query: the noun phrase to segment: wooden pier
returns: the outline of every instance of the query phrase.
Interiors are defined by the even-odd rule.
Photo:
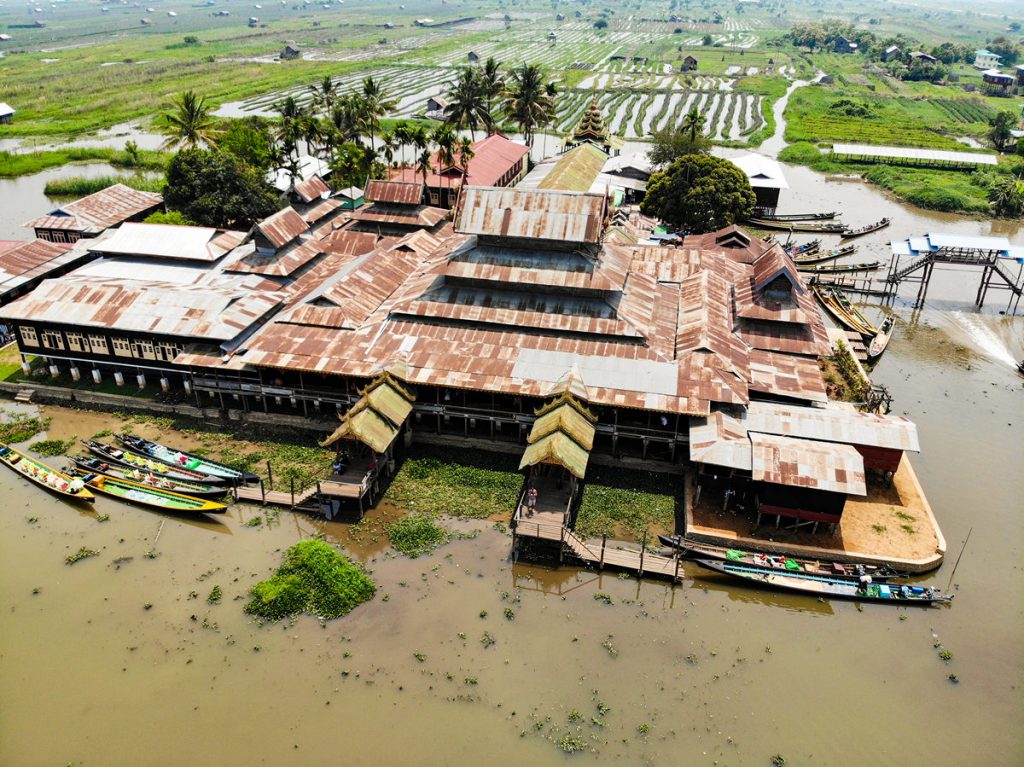
[[[915,310],[924,305],[935,264],[942,264],[981,267],[982,271],[981,281],[975,299],[975,305],[981,309],[990,290],[1004,290],[1010,293],[1006,312],[1016,314],[1020,299],[1024,291],[1024,286],[1018,282],[1019,274],[1015,277],[1001,258],[999,251],[965,247],[949,247],[927,252],[901,266],[899,256],[893,257],[886,279],[886,289],[889,297],[894,298],[902,282],[918,282],[918,290],[914,305]]]
[[[360,519],[367,508],[372,507],[375,478],[365,478],[359,483],[333,480],[329,478],[304,488],[296,490],[293,483],[288,491],[268,489],[261,478],[259,485],[238,487],[233,490],[235,499],[267,505],[283,506],[291,510],[299,509],[323,513],[327,519],[332,519],[340,510],[341,501],[357,501]],[[368,499],[368,506],[364,504],[364,498]]]

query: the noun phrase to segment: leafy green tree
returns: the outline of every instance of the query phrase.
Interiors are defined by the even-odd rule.
[[[187,218],[201,226],[241,228],[245,229],[274,212],[279,207],[276,195],[266,183],[262,172],[248,166],[231,153],[213,149],[190,148],[181,151],[170,162],[163,194],[166,206],[173,211],[179,211]]]
[[[471,137],[475,139],[475,130],[482,125],[486,126],[492,122],[486,110],[486,100],[480,77],[472,67],[462,67],[455,81],[449,87],[445,95],[449,102],[444,111],[446,121],[460,129],[469,129]]]
[[[605,30],[608,26],[608,22],[605,18],[600,18],[594,22],[594,28],[598,30]]]
[[[1002,110],[989,120],[990,128],[989,137],[997,151],[1002,152],[1012,141],[1013,137],[1010,131],[1016,128],[1017,120],[1016,114],[1012,111],[1008,110]]]
[[[374,173],[375,152],[364,146],[350,141],[343,143],[335,149],[331,160],[332,178],[338,187],[355,186],[363,188],[368,180]]]
[[[502,93],[505,86],[504,77],[500,70],[501,64],[490,56],[479,71],[479,81],[485,104],[485,115],[487,119],[486,127],[488,132],[493,132],[498,121],[494,112],[493,103]]]
[[[1013,66],[1021,55],[1021,46],[1005,36],[1000,35],[989,42],[986,47],[992,52],[1000,56],[1004,66]]]
[[[1024,215],[1024,178],[1011,176],[996,183],[990,192],[989,199],[995,216],[1010,218],[1019,218]]]
[[[692,233],[713,231],[745,219],[752,213],[755,197],[747,176],[729,161],[705,155],[695,154],[680,157],[665,170],[651,176],[641,210],[644,214],[658,218],[670,226]]]
[[[171,149],[181,145],[187,148],[201,146],[215,147],[220,133],[204,96],[200,96],[190,89],[169,102],[170,109],[162,114],[159,125],[161,132],[167,137],[163,144],[163,149]]]
[[[538,127],[542,127],[552,120],[556,112],[555,99],[556,92],[552,83],[546,83],[544,71],[538,64],[524,64],[520,67],[511,71],[507,85],[503,110],[506,116],[516,122],[524,136],[527,145],[532,146],[534,135]]]
[[[683,155],[698,154],[706,154],[710,150],[711,142],[703,133],[703,117],[700,126],[693,137],[687,129],[669,125],[653,134],[651,148],[648,153],[648,158],[655,167],[664,168]]]
[[[371,75],[363,79],[362,88],[363,106],[365,110],[365,126],[370,138],[371,149],[375,149],[374,142],[374,137],[380,126],[380,120],[395,109],[396,102],[388,98],[379,81],[375,81]]]
[[[277,153],[271,130],[271,123],[264,118],[256,116],[248,116],[230,121],[219,142],[219,148],[229,152],[252,168],[265,171],[277,164]]]
[[[196,224],[179,211],[175,211],[165,212],[154,212],[144,219],[145,223],[176,225],[186,226]]]

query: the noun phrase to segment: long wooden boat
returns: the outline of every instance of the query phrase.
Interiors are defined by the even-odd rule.
[[[86,473],[76,470],[87,486],[96,492],[117,498],[133,504],[175,513],[225,513],[227,505],[212,500],[198,498],[148,486],[144,484],[93,473]]]
[[[179,467],[172,467],[166,464],[135,453],[93,440],[86,440],[82,442],[90,452],[111,464],[153,473],[159,476],[173,479],[206,484],[221,485],[225,484],[225,480],[220,477],[215,477]]]
[[[815,264],[837,259],[844,256],[850,255],[856,251],[856,245],[849,244],[825,251],[806,255],[794,258],[794,262],[798,265]]]
[[[879,357],[884,351],[887,346],[892,334],[895,322],[895,318],[890,315],[884,319],[877,333],[868,345],[867,354],[869,359],[873,359]]]
[[[888,226],[892,221],[886,217],[874,223],[857,229],[845,228],[840,235],[842,239],[849,239],[862,236]]]
[[[678,550],[685,559],[703,559],[735,563],[768,571],[795,572],[823,575],[844,580],[856,580],[863,574],[871,575],[874,580],[884,580],[907,577],[906,573],[900,573],[887,566],[880,566],[862,563],[844,563],[833,560],[809,559],[742,550],[691,541],[680,535],[658,535],[662,544]]]
[[[806,243],[789,247],[785,251],[789,256],[794,257],[818,252],[821,242],[819,238]]]
[[[873,579],[865,583],[806,573],[770,572],[744,565],[705,559],[694,559],[695,564],[708,570],[742,580],[753,585],[781,590],[793,591],[824,597],[883,603],[910,605],[930,605],[934,603],[951,601],[954,596],[940,593],[932,588],[899,584],[875,583]]]
[[[798,264],[798,270],[803,273],[816,274],[831,274],[873,271],[879,269],[881,265],[880,261],[862,262],[821,266],[811,266],[803,264]]]
[[[845,328],[856,331],[866,336],[874,336],[879,332],[849,300],[838,288],[816,285],[810,287],[821,304],[838,323]]]
[[[177,467],[219,478],[230,484],[246,484],[259,482],[258,476],[252,473],[244,472],[224,464],[192,454],[177,450],[161,444],[132,435],[124,434],[115,438],[128,450],[173,467]]]
[[[818,223],[794,221],[796,222],[775,221],[762,218],[752,218],[747,221],[751,225],[762,229],[800,232],[841,233],[847,230],[847,225],[839,223]]]
[[[793,221],[822,220],[828,220],[836,218],[837,212],[810,213],[780,214],[764,214],[758,217],[763,220],[780,222]]]
[[[220,485],[206,484],[171,478],[165,475],[160,475],[114,464],[109,464],[98,458],[82,455],[69,456],[76,468],[89,473],[102,474],[111,477],[140,483],[144,485],[199,498],[219,499],[227,493],[227,487]]]
[[[94,496],[86,487],[83,481],[59,471],[39,460],[34,458],[3,443],[0,443],[0,461],[24,477],[47,490],[58,495],[71,499],[90,502],[95,500]]]

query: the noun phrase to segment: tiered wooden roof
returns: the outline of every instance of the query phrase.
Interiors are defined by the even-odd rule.
[[[527,438],[528,446],[519,465],[521,469],[541,463],[560,465],[578,478],[584,478],[595,433],[597,418],[584,404],[584,400],[574,392],[587,391],[578,372],[575,367],[556,388],[560,393],[536,412],[537,417]]]
[[[601,112],[595,97],[591,102],[573,133],[566,141],[566,146],[574,146],[585,143],[591,143],[607,152],[610,148],[612,143],[610,138]]]
[[[360,392],[360,398],[341,419],[341,425],[320,445],[327,446],[343,438],[361,442],[377,453],[384,453],[397,436],[404,422],[412,410],[415,396],[393,373],[385,370]]]

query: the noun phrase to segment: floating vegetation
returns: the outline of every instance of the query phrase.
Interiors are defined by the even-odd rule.
[[[565,735],[556,742],[561,749],[561,750],[567,753],[573,753],[585,750],[586,745],[582,738],[570,735]]]
[[[257,583],[251,590],[252,599],[245,606],[245,612],[270,620],[276,620],[303,612],[330,619],[340,617],[374,596],[375,584],[359,567],[322,540],[310,539],[295,544],[286,553],[284,562],[270,579]]]
[[[81,560],[99,556],[99,552],[85,547],[83,546],[76,552],[65,557],[65,564],[72,565]]]
[[[448,542],[450,535],[448,531],[436,523],[429,514],[421,513],[415,513],[400,519],[388,525],[386,529],[392,546],[404,555],[415,558],[429,553],[440,546]]]
[[[641,735],[647,735],[650,731],[650,725],[646,722],[640,724],[637,728],[637,733]]]
[[[259,527],[263,524],[263,518],[260,516],[254,516],[245,522],[244,526],[252,528]]]
[[[50,457],[64,454],[74,446],[77,440],[77,437],[72,437],[67,440],[61,440],[53,439],[38,441],[29,445],[29,449],[43,457]]]
[[[18,413],[8,414],[11,418],[10,422],[0,423],[0,442],[10,444],[25,442],[49,428],[50,418],[40,418]]]
[[[611,637],[601,642],[601,646],[605,648],[605,649],[611,657],[617,657],[618,651],[611,641]]]
[[[784,767],[787,763],[786,758],[780,754],[775,754],[777,755],[772,756],[771,761],[773,767]]]
[[[613,600],[611,596],[603,592],[598,592],[593,595],[593,599],[597,601],[601,601],[608,605],[613,605]]]
[[[101,523],[109,521],[110,517],[109,513],[103,513],[96,518],[97,522]]]
[[[426,661],[427,655],[423,653],[419,652],[413,652],[413,656],[418,662],[422,663]]]
[[[492,646],[496,643],[496,639],[488,632],[484,632],[484,633],[481,637],[480,641],[484,648],[488,648]]]
[[[582,537],[614,535],[618,526],[633,534],[639,542],[647,529],[671,531],[675,522],[676,495],[680,490],[668,475],[629,469],[594,467],[588,473],[586,490],[577,516],[576,531]]]
[[[215,585],[209,594],[206,600],[208,604],[215,604],[219,603],[222,597],[222,591],[220,585]]]
[[[510,621],[514,620],[515,616],[514,610],[510,607],[506,607],[504,610],[504,615],[506,619]]]
[[[952,652],[945,649],[941,649],[938,653],[940,659],[947,662],[952,660],[954,656]]]

